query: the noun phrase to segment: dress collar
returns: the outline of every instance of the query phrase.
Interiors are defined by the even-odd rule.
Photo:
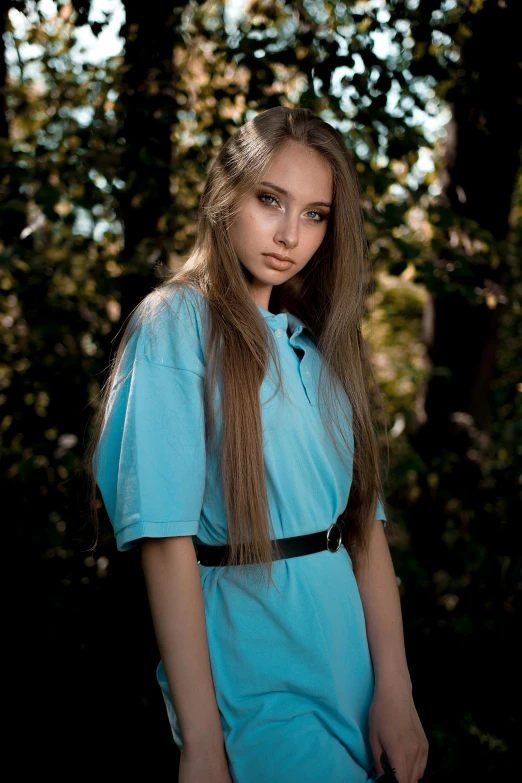
[[[257,305],[258,309],[264,318],[268,323],[273,330],[280,328],[286,330],[288,326],[288,313],[284,311],[278,314],[274,314],[266,310],[259,305]]]
[[[278,314],[274,314],[257,305],[258,309],[273,331],[279,328],[283,329],[286,331],[289,325],[292,334],[298,334],[304,330],[310,331],[298,317],[285,310]]]

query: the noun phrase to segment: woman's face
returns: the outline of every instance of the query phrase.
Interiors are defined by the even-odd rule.
[[[249,281],[254,302],[267,310],[273,286],[282,284],[303,269],[320,245],[325,235],[332,197],[333,181],[330,165],[319,153],[296,142],[287,142],[262,177],[262,182],[254,194],[245,197],[238,214],[229,229],[231,241],[242,265],[251,273]],[[274,252],[289,257],[292,262],[287,269],[272,268],[269,254]]]

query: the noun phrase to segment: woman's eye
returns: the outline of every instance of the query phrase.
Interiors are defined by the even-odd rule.
[[[275,201],[278,201],[277,198],[269,194],[259,194],[259,198],[261,199],[265,199],[266,198],[271,199]],[[265,203],[267,202],[262,202]]]
[[[316,222],[320,222],[326,219],[326,215],[317,211],[314,210],[310,212],[317,214],[319,216],[319,220],[316,220]]]
[[[315,210],[311,210],[308,214],[315,214],[319,217],[314,219],[312,222],[320,222],[326,219],[327,216],[322,213]],[[271,199],[276,202],[279,203],[278,199],[274,195],[261,193],[257,195],[260,200],[267,199]],[[268,206],[272,206],[273,204],[262,201],[264,203]]]

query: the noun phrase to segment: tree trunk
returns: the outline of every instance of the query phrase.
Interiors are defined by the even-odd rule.
[[[0,13],[0,166],[2,167],[4,176],[0,177],[0,202],[12,202],[13,206],[4,207],[1,213],[1,219],[0,238],[5,248],[19,243],[21,233],[26,225],[26,211],[15,207],[21,202],[20,195],[20,179],[24,179],[12,164],[10,143],[9,124],[7,101],[7,61],[5,51],[5,33],[10,27],[8,20],[8,14],[11,9],[23,12],[24,3],[12,0]]]
[[[522,115],[520,55],[521,5],[517,0],[487,0],[479,12],[467,14],[465,21],[471,32],[461,50],[461,57],[456,67],[455,82],[447,96],[452,113],[447,142],[441,201],[455,216],[476,221],[480,229],[489,231],[496,242],[506,239],[513,190],[520,162],[520,149],[522,138]],[[462,252],[468,252],[474,287],[490,294],[488,307],[485,294],[479,304],[473,304],[463,293],[451,291],[451,265],[446,291],[431,294],[425,314],[423,338],[431,371],[427,388],[420,391],[417,408],[418,427],[412,438],[416,449],[427,462],[441,454],[442,448],[461,451],[467,440],[461,441],[462,425],[487,431],[490,384],[495,374],[497,337],[507,271],[502,256],[497,267],[485,262],[465,238]],[[454,413],[466,414],[459,417],[454,421]]]
[[[147,4],[125,2],[126,20],[119,32],[126,42],[125,63],[127,89],[119,96],[120,112],[122,119],[121,135],[124,147],[121,160],[122,180],[128,181],[128,171],[134,174],[119,196],[120,216],[125,231],[125,246],[121,259],[127,271],[121,278],[121,318],[125,318],[159,280],[152,271],[156,266],[167,261],[167,254],[157,227],[158,220],[169,208],[171,199],[170,178],[172,151],[171,128],[176,119],[175,81],[173,51],[176,40],[176,31],[184,6],[156,5],[152,14]],[[145,250],[139,245],[148,238],[150,249]]]

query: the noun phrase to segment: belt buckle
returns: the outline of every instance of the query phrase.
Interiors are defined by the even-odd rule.
[[[326,535],[327,542],[326,546],[329,551],[333,553],[337,551],[340,547],[342,542],[342,529],[339,523],[336,522],[331,524],[328,529]],[[337,544],[334,549],[330,548],[330,533],[334,527],[338,530],[338,539]]]

